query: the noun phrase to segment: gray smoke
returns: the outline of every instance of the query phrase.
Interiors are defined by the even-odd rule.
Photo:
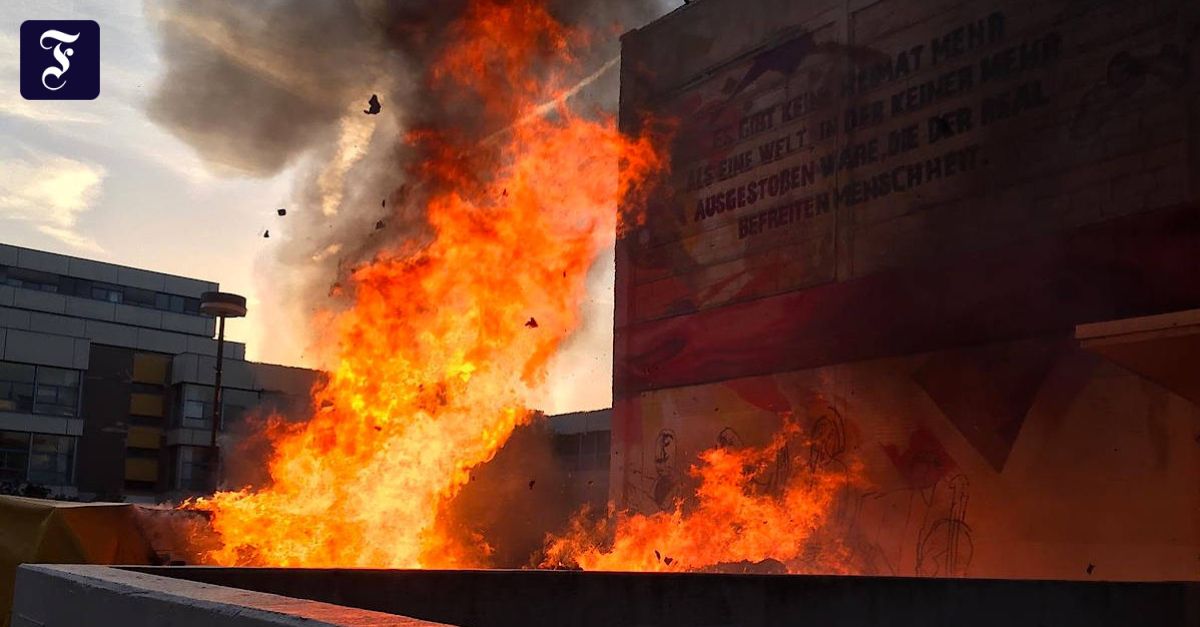
[[[272,229],[272,237],[283,238],[275,258],[260,260],[258,269],[271,285],[263,309],[272,312],[274,336],[263,338],[269,345],[307,331],[313,310],[338,308],[339,286],[347,271],[385,248],[396,249],[406,241],[419,246],[425,233],[420,197],[405,183],[405,168],[419,157],[402,139],[406,129],[425,127],[448,128],[481,138],[504,127],[495,120],[484,120],[468,101],[429,90],[429,69],[446,40],[447,26],[464,12],[469,0],[263,0],[243,3],[224,0],[147,0],[146,11],[158,34],[166,71],[149,105],[151,118],[194,148],[215,172],[264,177],[289,169],[295,172],[295,184],[287,218]],[[581,78],[601,67],[618,55],[618,33],[644,24],[681,3],[676,0],[548,0],[553,14],[565,23],[584,28],[594,36],[592,46],[582,54]],[[576,97],[584,106],[614,113],[619,86],[615,64]],[[365,115],[370,95],[377,94],[382,105],[379,115]],[[272,210],[275,199],[264,199],[264,214]]]

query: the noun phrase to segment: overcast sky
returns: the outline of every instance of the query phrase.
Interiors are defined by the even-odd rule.
[[[271,343],[260,341],[271,322],[271,283],[284,278],[269,276],[280,267],[270,263],[287,227],[274,211],[286,206],[302,162],[267,179],[212,172],[189,146],[152,123],[145,106],[163,72],[158,40],[139,0],[1,0],[0,5],[0,242],[220,282],[221,288],[248,296],[251,316],[230,323],[229,337],[247,342],[249,359],[308,367],[301,332],[290,339],[273,331]],[[25,101],[19,93],[19,26],[27,19],[91,19],[101,24],[101,95],[94,101]],[[549,412],[605,407],[610,400],[612,275],[610,254],[595,273],[587,315],[589,321],[551,368],[550,385],[540,403]],[[663,0],[663,12],[679,2]],[[265,229],[271,229],[275,237],[263,239]]]

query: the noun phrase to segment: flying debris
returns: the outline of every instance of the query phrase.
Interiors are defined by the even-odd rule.
[[[363,111],[369,115],[374,115],[378,114],[381,110],[381,104],[377,95],[373,93],[369,101],[369,108]]]
[[[401,46],[436,53],[377,68],[381,73],[430,66],[438,72],[397,77],[397,82],[436,83],[405,110],[410,133],[369,144],[361,175],[340,181],[337,190],[368,184],[365,198],[348,192],[330,215],[306,204],[302,224],[289,224],[289,241],[326,225],[328,237],[315,233],[315,241],[346,246],[303,270],[313,285],[340,276],[346,302],[298,302],[315,310],[310,319],[325,328],[313,342],[330,371],[313,389],[311,415],[262,431],[271,451],[266,465],[270,481],[246,490],[221,491],[188,505],[211,515],[214,548],[205,557],[216,564],[405,568],[476,567],[493,560],[474,532],[491,521],[459,518],[453,502],[470,481],[469,471],[491,460],[518,428],[534,423],[531,386],[543,379],[556,350],[578,326],[586,294],[586,270],[611,244],[620,226],[640,218],[642,193],[665,172],[667,141],[620,132],[613,117],[574,111],[559,89],[584,67],[572,57],[575,28],[557,23],[546,0],[474,0],[468,3],[419,1],[379,15],[419,13],[428,3],[431,19],[446,26],[426,45]],[[308,147],[297,136],[327,137],[339,127],[338,108],[315,103],[317,110],[332,109],[329,118],[278,139],[290,149],[257,170],[267,171]],[[391,23],[378,36],[384,51],[337,58],[336,69],[403,54],[391,46]],[[309,15],[332,16],[297,0],[273,3],[288,23]],[[331,85],[358,81],[352,74],[319,83],[337,103],[361,102],[361,95],[340,96]],[[518,316],[533,310],[553,323],[530,334]],[[411,191],[373,188],[400,176],[411,180]],[[408,88],[372,98],[377,114],[384,98],[399,106]],[[246,150],[236,135],[218,148],[222,155]],[[380,194],[382,209],[370,223],[369,194]],[[581,270],[561,280],[546,280],[555,267]],[[557,483],[542,476],[544,501],[558,493]],[[298,69],[302,86],[322,66]],[[359,221],[357,237],[332,231]],[[479,149],[485,131],[506,129]],[[553,113],[524,115],[553,101]],[[370,18],[365,30],[346,27],[353,34],[374,35]],[[495,197],[495,188],[509,189],[507,202]],[[404,130],[381,124],[380,134]],[[356,20],[358,11],[336,11]],[[535,532],[530,549],[545,537]]]
[[[269,230],[265,230],[263,234],[263,238],[265,239],[269,239],[270,237],[270,235]]]
[[[381,207],[387,208],[386,207],[386,198],[384,198],[381,203]]]
[[[287,212],[286,208],[281,208],[277,209],[277,215],[283,217],[281,216],[286,216]]]
[[[530,318],[525,324],[526,327],[531,328],[536,328],[539,326],[535,318],[531,317]]]

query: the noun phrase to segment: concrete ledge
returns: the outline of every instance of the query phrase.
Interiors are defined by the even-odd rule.
[[[776,627],[784,624],[823,627],[1126,627],[1133,625],[1195,627],[1200,624],[1200,582],[1123,582],[774,575],[614,573],[573,571],[302,569],[189,567],[126,567],[132,570],[405,615],[470,627],[524,627],[530,625],[570,625],[574,627]]]
[[[307,627],[324,626],[372,627],[381,626],[434,627],[439,625],[396,615],[153,575],[101,566],[67,565],[22,565],[17,572],[11,627],[64,627],[116,625],[134,627],[168,625],[175,627],[206,627],[214,624],[241,627],[303,625]]]

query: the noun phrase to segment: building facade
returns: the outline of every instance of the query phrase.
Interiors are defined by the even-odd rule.
[[[547,421],[554,438],[554,455],[566,474],[569,498],[576,508],[586,504],[598,512],[603,512],[607,504],[609,489],[612,409],[603,409],[548,416]]]
[[[0,244],[0,481],[6,491],[89,500],[122,500],[150,502],[211,490],[209,453],[216,346],[215,320],[199,313],[200,295],[219,288],[215,283]],[[305,403],[316,376],[313,371],[244,361],[245,345],[227,341],[225,351],[223,430],[231,430],[249,415],[287,412]]]
[[[649,118],[674,121],[671,178],[648,206],[646,223],[618,242],[612,478],[612,500],[637,512],[667,509],[695,488],[686,468],[708,447],[766,444],[784,420],[798,422],[804,436],[788,446],[782,469],[861,469],[862,483],[847,489],[830,512],[843,570],[861,574],[1064,578],[1195,579],[1200,545],[1200,186],[1200,5],[1187,1],[961,0],[914,2],[899,0],[698,0],[623,38],[620,125],[631,133]]]

